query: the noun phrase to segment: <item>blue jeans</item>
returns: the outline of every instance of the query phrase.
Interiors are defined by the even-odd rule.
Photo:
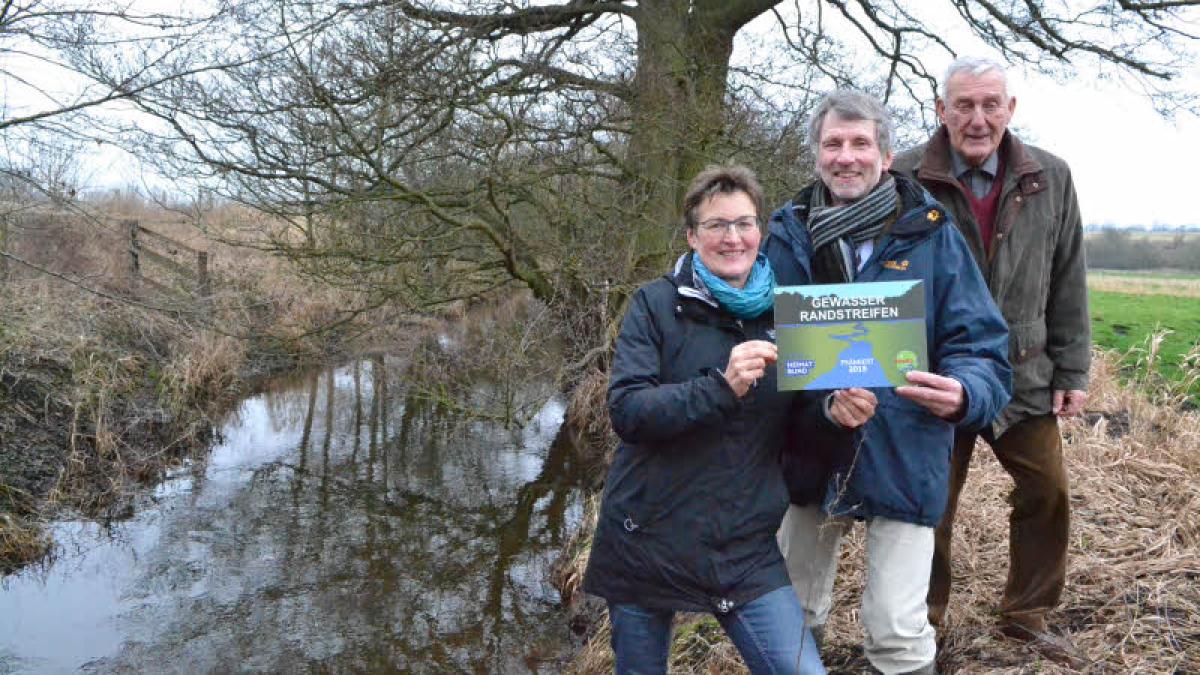
[[[755,675],[825,675],[815,642],[805,622],[803,610],[791,586],[775,590],[727,613],[714,615],[741,655],[751,673]],[[609,603],[616,675],[654,675],[667,673],[673,611],[648,609],[634,604],[617,604]]]

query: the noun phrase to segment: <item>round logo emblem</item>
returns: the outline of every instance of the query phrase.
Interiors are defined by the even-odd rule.
[[[902,373],[906,373],[917,368],[919,364],[917,356],[913,351],[907,350],[902,350],[896,354],[894,362],[897,370]]]

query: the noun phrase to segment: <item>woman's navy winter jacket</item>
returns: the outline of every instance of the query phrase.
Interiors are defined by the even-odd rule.
[[[924,279],[928,353],[932,372],[957,379],[963,386],[968,404],[957,427],[975,431],[989,424],[1010,400],[1012,375],[1008,358],[1008,330],[959,231],[948,221],[949,215],[918,183],[893,173],[901,201],[899,217],[884,234],[854,281],[864,282]],[[793,503],[802,504],[822,503],[828,513],[866,518],[877,516],[932,527],[939,522],[947,502],[949,461],[956,425],[940,419],[922,407],[896,395],[892,388],[873,389],[879,401],[873,418],[855,433],[854,452],[816,447],[801,434],[797,440],[810,450],[802,454],[785,452],[785,471]],[[812,185],[773,214],[764,250],[775,272],[777,286],[814,284],[810,262],[813,253],[806,223]]]
[[[741,322],[719,307],[693,282],[691,253],[683,259],[676,272],[642,287],[633,297],[617,341],[608,398],[613,427],[621,441],[608,474],[583,590],[617,603],[632,603],[650,608],[694,611],[725,612],[790,583],[775,537],[789,501],[779,458],[785,424],[829,426],[818,403],[805,404],[792,414],[793,394],[777,391],[774,367],[740,400],[722,376],[733,346],[748,340],[774,340],[772,312]]]

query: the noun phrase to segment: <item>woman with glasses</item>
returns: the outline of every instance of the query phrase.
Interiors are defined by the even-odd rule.
[[[684,200],[686,238],[692,251],[680,258],[673,272],[640,288],[631,301],[616,345],[608,401],[613,426],[621,441],[609,471],[583,589],[608,601],[616,673],[666,673],[674,611],[708,611],[716,617],[753,673],[825,673],[774,537],[789,502],[778,457],[784,434],[799,427],[799,434],[840,434],[865,422],[874,412],[874,396],[861,388],[838,392],[824,400],[777,391],[772,307],[774,282],[769,264],[759,249],[764,236],[762,191],[750,170],[735,166],[709,167],[694,179]]]

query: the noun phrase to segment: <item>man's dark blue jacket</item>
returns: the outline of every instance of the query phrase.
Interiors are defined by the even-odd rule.
[[[957,379],[964,387],[967,405],[957,427],[966,430],[979,430],[991,422],[1010,400],[1012,375],[1008,355],[1008,330],[959,231],[948,220],[947,212],[916,182],[893,173],[901,201],[899,216],[885,231],[854,282],[924,279],[928,350],[932,372]],[[784,453],[785,472],[792,502],[802,505],[821,502],[829,514],[868,518],[876,516],[932,527],[939,522],[947,502],[949,461],[956,424],[940,419],[922,407],[896,395],[892,388],[874,389],[879,401],[874,417],[858,431],[849,450],[814,452],[804,434],[788,440],[798,451]],[[806,223],[814,183],[772,215],[769,236],[764,248],[780,286],[814,284],[810,262],[813,253]]]

